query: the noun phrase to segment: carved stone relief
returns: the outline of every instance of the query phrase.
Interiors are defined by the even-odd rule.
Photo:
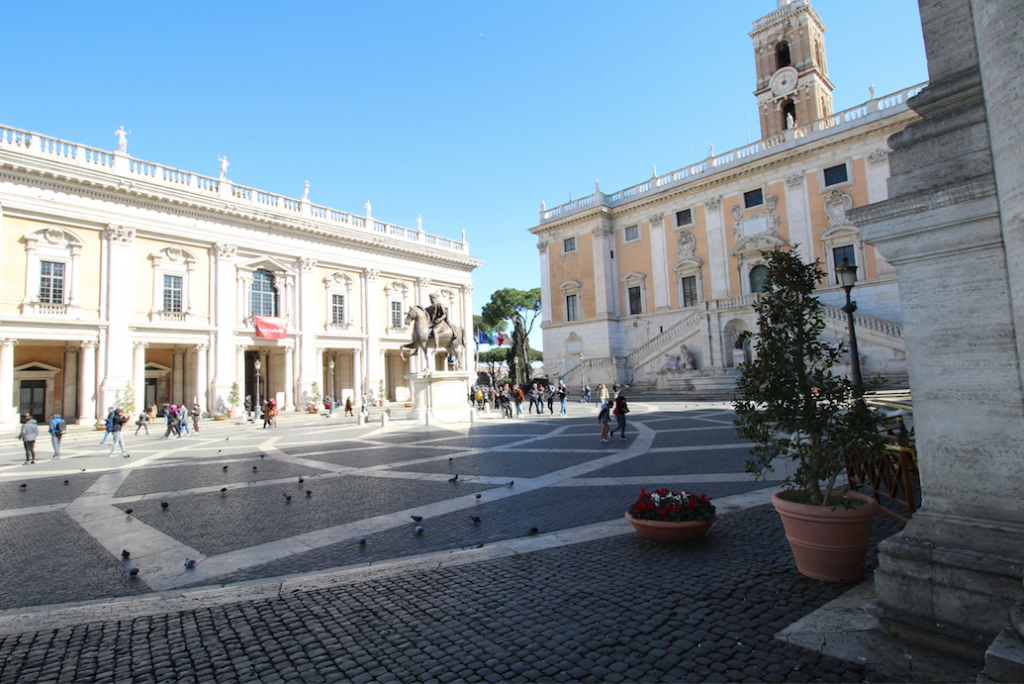
[[[797,188],[803,186],[805,177],[805,174],[802,172],[798,172],[790,175],[786,177],[786,183],[788,188]]]
[[[828,195],[825,200],[824,208],[830,222],[830,227],[834,227],[846,225],[852,225],[846,213],[853,207],[853,202],[850,195],[840,190],[833,190]]]
[[[889,154],[889,149],[880,148],[870,153],[867,158],[869,163],[873,165],[877,165],[883,163],[887,158]]]

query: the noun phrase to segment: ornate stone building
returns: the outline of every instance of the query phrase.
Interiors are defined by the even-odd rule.
[[[737,363],[749,358],[753,350],[734,348],[739,334],[757,325],[752,308],[767,272],[760,252],[779,246],[789,246],[809,262],[818,259],[829,276],[818,291],[830,318],[826,334],[835,340],[847,337],[847,316],[838,309],[846,300],[833,269],[845,258],[857,266],[858,340],[866,377],[879,372],[897,384],[907,379],[896,272],[874,248],[863,242],[858,225],[848,217],[851,209],[886,199],[889,173],[887,138],[917,118],[905,103],[923,84],[878,97],[843,112],[832,112],[832,87],[825,58],[824,25],[807,0],[780,1],[778,9],[756,21],[750,34],[754,44],[762,140],[721,154],[709,149],[707,159],[663,175],[653,170],[650,179],[610,194],[595,186],[594,194],[555,208],[542,207],[539,224],[529,230],[537,236],[541,262],[545,367],[572,385],[619,382],[706,393],[728,391],[735,383]]]
[[[9,127],[0,129],[0,427],[13,425],[20,411],[42,418],[55,411],[83,423],[93,422],[131,387],[135,409],[154,402],[197,403],[205,410],[224,411],[236,381],[241,395],[277,396],[285,410],[301,408],[316,383],[319,393],[343,398],[383,390],[394,401],[408,398],[407,365],[398,348],[409,339],[404,316],[411,305],[427,305],[428,294],[439,294],[455,324],[472,320],[472,270],[482,262],[468,255],[468,244],[373,219],[369,203],[361,216],[310,203],[307,191],[299,200],[235,184],[226,178],[226,159],[216,179],[129,157],[123,135],[118,152],[108,152]]]

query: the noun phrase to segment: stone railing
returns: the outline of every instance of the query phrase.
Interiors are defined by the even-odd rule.
[[[62,317],[67,315],[68,311],[68,305],[61,303],[34,303],[34,311],[37,316],[57,316]]]
[[[350,227],[364,230],[404,242],[415,243],[442,250],[469,255],[468,243],[437,236],[318,205],[277,194],[235,184],[225,179],[219,179],[132,158],[126,154],[110,152],[10,127],[0,125],[0,151],[12,150],[42,158],[50,158],[66,163],[101,170],[131,180],[143,181],[174,190],[193,193],[207,197],[213,196],[227,202],[297,218],[305,218],[331,225]]]
[[[834,135],[878,119],[898,114],[908,109],[906,102],[928,84],[923,83],[869,101],[856,107],[838,112],[750,144],[719,154],[665,175],[653,177],[639,184],[608,195],[597,190],[593,195],[549,209],[543,209],[539,217],[542,224],[582,211],[595,204],[613,207],[659,191],[663,188],[681,185],[691,180],[724,170],[776,152],[783,146],[794,145],[807,138]]]
[[[869,330],[886,336],[902,339],[902,325],[881,319],[855,313],[854,318],[855,327],[859,329]],[[841,308],[827,305],[823,305],[824,314],[826,318],[830,318],[839,321],[845,325],[849,322],[847,315]]]
[[[616,357],[602,357],[590,358],[584,357],[584,360],[567,371],[559,377],[566,385],[581,384],[584,368],[591,369],[595,367],[608,366],[615,366],[620,362],[622,357]]]
[[[729,297],[709,300],[704,303],[706,311],[720,311],[751,307],[759,301],[762,293],[753,293],[734,297]]]
[[[664,331],[630,353],[627,358],[627,364],[630,369],[634,368],[637,363],[653,351],[666,345],[671,341],[679,339],[679,335],[685,330],[699,324],[702,315],[698,312],[693,312],[668,328]]]

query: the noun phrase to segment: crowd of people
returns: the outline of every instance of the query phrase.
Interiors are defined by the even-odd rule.
[[[533,382],[528,387],[515,384],[477,385],[470,391],[469,403],[479,410],[483,410],[486,406],[492,410],[501,411],[506,419],[515,419],[524,417],[523,406],[527,406],[526,415],[544,416],[545,406],[548,416],[553,416],[555,401],[559,403],[559,416],[567,416],[568,391],[563,381],[559,380],[557,385]],[[618,431],[621,439],[626,439],[626,415],[629,411],[624,390],[619,390],[617,384],[613,385],[614,399],[610,395],[609,390],[603,383],[597,387],[597,401],[600,407],[598,422],[602,426],[601,441],[605,443]],[[587,384],[583,389],[582,403],[590,403],[592,398],[591,388]],[[616,422],[615,428],[610,427],[612,415]]]

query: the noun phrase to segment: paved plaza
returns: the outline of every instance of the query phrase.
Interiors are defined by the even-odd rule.
[[[474,424],[357,426],[349,419],[288,417],[275,429],[219,423],[183,439],[127,435],[131,458],[108,458],[97,434],[74,432],[58,460],[40,439],[38,464],[26,467],[16,442],[0,448],[0,682],[235,681],[877,681],[893,679],[862,662],[834,658],[776,639],[777,633],[848,590],[797,575],[777,516],[766,501],[777,483],[757,481],[743,471],[750,445],[736,437],[728,404],[634,404],[627,439],[600,444],[594,406],[570,405],[570,418],[526,416],[514,421],[484,415]],[[720,506],[720,517],[705,538],[682,547],[645,542],[622,519],[640,489],[664,486],[708,493]],[[874,542],[898,530],[891,518],[878,516]]]

